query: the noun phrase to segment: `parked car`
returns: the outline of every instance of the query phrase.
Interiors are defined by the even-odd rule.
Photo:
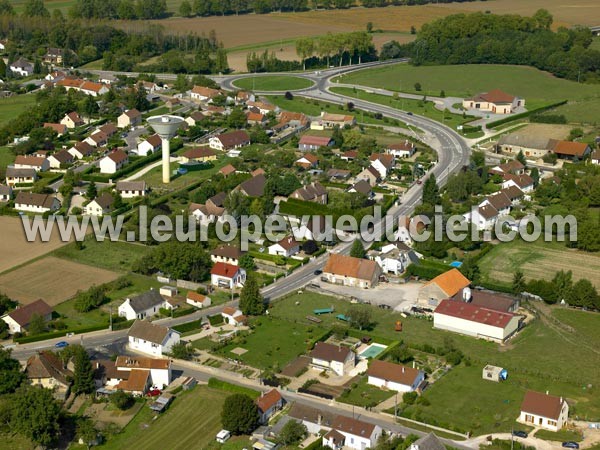
[[[314,275],[318,275],[317,276],[322,274],[323,272],[322,270],[318,269],[314,271]]]
[[[68,346],[69,345],[68,342],[64,341],[60,341],[55,344],[56,349],[57,348],[64,348]]]
[[[528,437],[528,433],[524,431],[518,430],[514,430],[511,435],[522,438],[526,438]]]
[[[567,448],[574,449],[578,449],[580,448],[578,443],[573,441],[567,441],[562,443],[562,447]]]

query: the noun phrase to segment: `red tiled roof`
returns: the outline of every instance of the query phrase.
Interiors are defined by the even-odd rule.
[[[331,141],[330,137],[303,135],[300,139],[299,144],[302,145],[328,146]]]
[[[450,270],[439,275],[428,282],[425,286],[432,284],[437,284],[448,297],[451,297],[464,288],[470,285],[470,282],[458,269],[454,268]]]
[[[545,394],[533,391],[527,391],[521,406],[521,411],[524,412],[540,416],[554,420],[558,420],[562,409],[564,400],[558,397]]]
[[[420,371],[416,369],[384,361],[377,360],[373,360],[370,365],[367,371],[367,375],[377,378],[401,384],[408,386],[412,386],[419,375]]]
[[[20,307],[8,313],[8,316],[11,318],[21,326],[23,327],[28,325],[30,321],[33,314],[37,314],[44,317],[52,313],[52,308],[45,302],[41,299],[27,305]]]
[[[211,271],[211,275],[215,275],[227,278],[233,278],[240,269],[238,266],[233,265],[221,262],[216,262]]]
[[[202,303],[207,299],[207,297],[194,291],[188,291],[186,298],[191,300],[195,302]]]
[[[441,314],[500,328],[505,328],[514,316],[512,313],[497,311],[474,305],[469,303],[444,299],[437,307],[434,312],[436,314]]]
[[[557,141],[553,148],[554,153],[558,154],[574,156],[583,157],[585,153],[589,146],[588,144],[580,142],[564,141]]]
[[[277,389],[272,389],[266,393],[262,394],[256,401],[258,407],[260,411],[264,413],[266,412],[282,400],[282,396]]]
[[[342,276],[364,280],[372,280],[378,270],[378,266],[377,262],[370,260],[362,259],[344,255],[332,253],[329,258],[323,270],[326,273],[330,273],[338,276]]]

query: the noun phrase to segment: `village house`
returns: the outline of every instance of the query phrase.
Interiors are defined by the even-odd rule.
[[[64,399],[69,388],[73,377],[73,372],[67,368],[61,359],[54,353],[48,350],[44,350],[28,358],[25,367],[25,374],[29,383],[34,386],[38,386],[52,390],[55,398]]]
[[[118,133],[118,129],[116,125],[112,122],[108,122],[98,128],[97,130],[102,132],[108,137],[106,138],[110,138],[112,137]]]
[[[142,120],[142,114],[136,109],[131,109],[122,113],[117,119],[117,127],[121,129],[131,127],[135,127],[141,124]]]
[[[144,320],[136,320],[128,331],[128,347],[132,350],[159,357],[171,352],[172,346],[180,342],[180,333],[172,329],[160,325],[156,325]]]
[[[86,80],[79,86],[78,90],[83,93],[90,96],[95,97],[100,96],[105,94],[109,91],[109,87],[104,84]]]
[[[224,323],[230,325],[235,326],[242,325],[246,324],[247,318],[242,312],[241,310],[232,307],[226,306],[221,313]]]
[[[31,184],[35,182],[38,177],[37,173],[35,169],[18,169],[14,167],[10,166],[6,168],[6,184],[11,187],[13,187],[18,184]]]
[[[91,156],[95,153],[96,149],[86,142],[84,140],[73,145],[68,151],[71,155],[78,159],[86,158]]]
[[[496,292],[473,289],[466,287],[452,296],[452,300],[466,302],[478,306],[497,311],[514,313],[518,310],[520,303],[518,299],[505,294],[501,294]]]
[[[246,252],[242,251],[239,247],[232,245],[228,244],[224,244],[212,250],[210,255],[212,263],[216,263],[220,262],[237,266],[241,258]]]
[[[209,139],[209,147],[216,150],[223,151],[234,149],[238,149],[248,145],[250,145],[250,138],[246,131],[242,130],[237,130],[215,136]]]
[[[213,303],[210,297],[198,293],[194,291],[188,291],[186,298],[186,303],[200,309],[208,307]]]
[[[420,259],[418,254],[404,243],[399,241],[382,246],[380,250],[370,250],[367,254],[368,258],[376,262],[381,267],[384,274],[390,274],[398,275],[404,272],[411,263],[418,263],[419,259]]]
[[[44,63],[49,64],[53,64],[61,65],[63,62],[63,58],[64,52],[62,48],[57,48],[49,47],[43,57]]]
[[[493,228],[499,217],[499,213],[497,209],[488,202],[477,207],[472,208],[470,212],[463,214],[463,217],[467,223],[471,223],[479,230],[490,230]]]
[[[222,167],[219,171],[220,174],[225,178],[236,173],[238,171],[237,170],[233,165],[229,164],[225,165],[227,166]]]
[[[504,177],[504,174],[523,175],[525,172],[525,166],[520,162],[516,158],[505,163],[500,164],[489,169],[488,172],[490,174],[498,174]]]
[[[59,123],[51,123],[47,122],[43,124],[43,128],[49,128],[56,132],[57,136],[59,137],[63,135],[67,132],[67,128],[66,125]]]
[[[27,60],[22,57],[9,64],[9,70],[14,74],[24,77],[28,76],[33,75],[34,71],[34,64]]]
[[[552,146],[552,150],[554,154],[556,154],[559,159],[570,160],[582,160],[591,154],[591,147],[587,143],[579,142],[565,141],[560,140],[551,142]]]
[[[50,155],[47,159],[51,168],[59,169],[73,163],[74,159],[73,155],[66,150],[61,150],[57,152]]]
[[[267,424],[269,420],[277,411],[281,410],[285,403],[285,401],[277,389],[272,389],[265,393],[263,392],[260,397],[256,399],[256,403],[258,407],[259,417],[259,422],[262,424]]]
[[[367,181],[365,179],[361,179],[350,186],[347,190],[347,192],[352,193],[359,193],[364,195],[368,198],[371,198],[375,195],[372,189],[372,185]]]
[[[354,117],[350,115],[336,114],[329,113],[322,111],[319,119],[311,123],[311,129],[330,129],[336,127],[343,128],[347,126],[353,126],[357,123]]]
[[[317,435],[323,430],[330,430],[336,416],[326,410],[322,410],[309,406],[295,402],[291,406],[287,413],[290,418],[306,426],[308,432],[313,435]]]
[[[308,151],[313,151],[317,150],[321,147],[328,147],[333,145],[334,141],[330,137],[324,136],[314,136],[304,134],[300,139],[298,145],[298,149],[303,152]]]
[[[521,175],[505,174],[504,176],[504,180],[502,183],[502,188],[505,189],[510,188],[512,185],[518,188],[524,193],[530,193],[534,191],[534,180],[529,175],[525,174]]]
[[[247,101],[246,104],[250,110],[256,110],[262,114],[266,115],[270,113],[277,113],[280,108],[272,104],[261,101]]]
[[[269,255],[273,255],[285,257],[290,257],[300,252],[300,243],[295,240],[293,236],[287,236],[282,239],[276,243],[268,247],[268,251]]]
[[[355,178],[355,182],[364,181],[368,183],[372,187],[376,186],[382,180],[382,176],[375,166],[370,165],[358,174]]]
[[[409,158],[413,156],[416,151],[416,147],[411,141],[405,140],[406,141],[388,145],[385,149],[385,152],[397,158]]]
[[[158,359],[136,356],[129,356],[119,355],[115,362],[116,369],[120,372],[125,374],[129,373],[130,374],[136,371],[144,371],[149,372],[152,385],[159,389],[163,389],[171,383],[172,377],[171,360],[167,359]]]
[[[381,176],[381,179],[385,179],[390,173],[394,166],[394,156],[390,154],[375,153],[371,155],[369,159],[372,167],[374,167]]]
[[[99,165],[100,169],[100,173],[109,174],[114,174],[125,166],[129,161],[128,155],[122,150],[115,150],[100,160]]]
[[[273,126],[272,130],[276,133],[280,133],[285,130],[290,129],[297,133],[304,130],[308,128],[310,124],[310,120],[305,114],[301,113],[294,112],[282,111],[278,116],[278,120],[277,124]]]
[[[183,153],[180,160],[184,163],[193,162],[205,162],[214,161],[218,158],[216,154],[211,148],[205,147],[196,147],[190,149]]]
[[[139,197],[142,197],[146,195],[148,191],[148,189],[145,181],[118,181],[116,185],[116,191],[120,194],[123,199]]]
[[[0,202],[7,202],[11,200],[13,191],[12,190],[11,186],[4,185],[0,185]]]
[[[134,151],[140,156],[147,156],[161,149],[162,143],[161,137],[155,134],[140,142],[137,146],[137,149]]]
[[[40,316],[46,323],[52,319],[52,308],[47,303],[40,299],[27,305],[21,306],[9,312],[0,318],[8,325],[9,334],[22,333],[26,332],[33,316]]]
[[[464,99],[462,103],[463,108],[468,109],[476,109],[490,112],[494,114],[511,114],[518,108],[525,106],[525,100],[506,93],[498,89],[493,90],[485,93],[478,94],[473,97]]]
[[[97,148],[100,147],[106,146],[106,145],[108,141],[108,137],[104,132],[97,130],[85,139],[84,138],[84,142],[85,142],[92,146]]]
[[[348,375],[351,370],[355,367],[355,354],[350,348],[340,345],[335,345],[322,342],[317,342],[310,354],[312,369],[330,371],[339,376]]]
[[[600,165],[600,150],[595,150],[591,155],[590,162],[595,165]]]
[[[221,91],[203,86],[199,86],[195,85],[190,92],[190,96],[193,100],[204,101],[209,101],[221,94]]]
[[[460,291],[471,284],[471,283],[458,269],[454,268],[439,275],[423,285],[419,290],[417,299],[420,306],[432,309],[436,307],[442,300],[453,297]]]
[[[207,200],[205,204],[191,203],[189,207],[189,213],[200,223],[204,224],[213,223],[219,220],[222,220],[225,212],[224,203],[227,196],[226,192],[220,192]]]
[[[338,415],[335,419],[329,432],[324,435],[322,439],[323,446],[338,450],[344,449],[363,450],[370,448],[374,448],[380,435],[382,434],[382,430],[380,426],[349,417]]]
[[[326,238],[329,240],[333,239],[333,219],[330,215],[329,219],[325,216],[311,215],[307,221],[301,220],[299,217],[294,219],[290,217],[290,225],[291,223],[294,237],[298,240],[322,240]]]
[[[101,195],[97,197],[84,206],[83,211],[84,215],[101,217],[107,214],[109,214],[113,211],[114,199],[112,195],[106,192]]]
[[[47,171],[50,167],[49,161],[44,157],[21,155],[17,155],[15,158],[14,164],[13,166],[18,169],[33,169],[39,172]]]
[[[379,360],[372,360],[367,371],[369,385],[373,385],[378,387],[399,392],[409,392],[416,391],[426,377],[423,371],[401,365]]]
[[[327,171],[327,175],[331,180],[336,181],[344,181],[351,177],[351,171],[349,170],[332,168]]]
[[[318,156],[312,153],[307,153],[302,156],[302,157],[295,161],[295,165],[297,165],[306,170],[317,167],[319,160]]]
[[[340,154],[340,159],[341,159],[348,162],[353,161],[358,158],[358,151],[354,150],[349,150]]]
[[[505,341],[519,330],[521,317],[512,313],[494,310],[478,306],[467,302],[446,299],[441,301],[435,309],[433,314],[434,322],[434,328],[450,331],[461,334],[500,343]]]
[[[326,188],[317,181],[299,188],[290,195],[289,198],[318,203],[323,205],[327,204],[328,200],[328,194]]]
[[[527,425],[541,428],[555,432],[559,431],[566,425],[568,420],[569,406],[564,398],[541,393],[533,391],[527,391],[521,406],[521,412],[518,421]]]
[[[267,119],[265,115],[259,112],[249,111],[247,111],[246,114],[247,123],[252,126],[257,125],[261,126],[265,124],[267,121]]]
[[[410,445],[409,450],[446,450],[446,447],[435,434],[432,432],[427,435],[420,438]]]
[[[207,117],[203,112],[199,111],[193,111],[186,119],[185,117],[185,121],[190,127],[195,126],[199,126],[201,122],[207,119]]]
[[[235,98],[235,104],[238,105],[244,105],[248,102],[254,102],[255,100],[255,96],[253,93],[245,91],[238,91]]]
[[[363,288],[369,288],[374,287],[378,282],[383,269],[374,261],[339,254],[331,253],[323,270],[323,277],[330,283]]]
[[[152,289],[132,298],[127,298],[118,308],[118,314],[120,317],[124,317],[128,320],[139,319],[143,319],[154,316],[159,312],[161,308],[169,309],[170,306],[160,293],[156,289]]]
[[[15,204],[14,208],[19,211],[41,213],[57,211],[61,205],[60,201],[54,196],[50,194],[42,194],[19,191],[15,199]]]
[[[220,288],[231,289],[238,287],[242,287],[246,279],[246,271],[238,266],[225,263],[219,262],[214,264],[213,268],[211,270],[211,283],[212,285]]]
[[[71,113],[67,113],[59,123],[65,126],[69,129],[73,129],[80,126],[84,125],[84,121],[83,120],[77,112],[69,112]]]
[[[266,178],[264,174],[258,174],[243,182],[237,187],[234,189],[238,190],[248,197],[262,197],[264,194],[264,190],[266,183]]]

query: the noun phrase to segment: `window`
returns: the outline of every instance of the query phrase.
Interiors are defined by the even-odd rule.
[[[553,420],[548,420],[548,425],[552,426],[556,426],[557,424],[557,422]]]

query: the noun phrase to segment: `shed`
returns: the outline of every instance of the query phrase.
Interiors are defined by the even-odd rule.
[[[170,286],[162,286],[159,291],[160,294],[168,297],[172,297],[176,295],[177,295],[178,291],[176,287]]]
[[[162,395],[157,398],[155,402],[154,402],[150,405],[150,409],[154,411],[159,413],[165,410],[172,400],[173,398],[172,394],[168,393],[163,393]]]
[[[499,382],[503,380],[506,380],[507,376],[507,371],[503,368],[491,365],[486,365],[483,370],[482,379],[488,380],[492,381]]]

